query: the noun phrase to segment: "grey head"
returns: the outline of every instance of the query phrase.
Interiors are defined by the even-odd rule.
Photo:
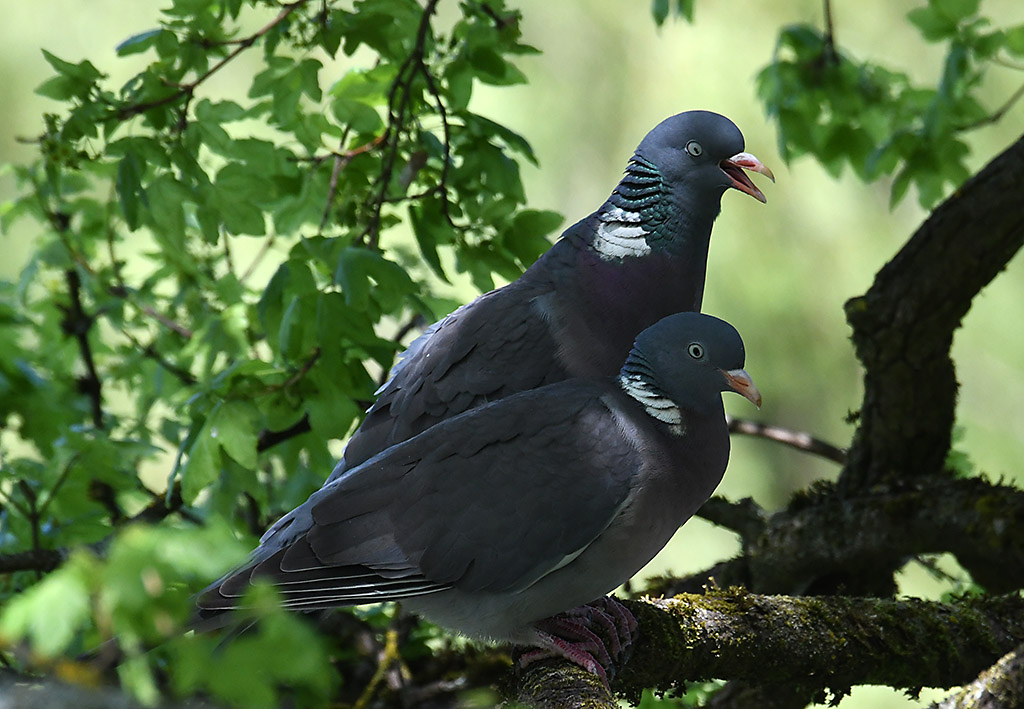
[[[744,370],[745,352],[741,337],[734,327],[721,319],[695,312],[685,312],[668,316],[641,332],[620,373],[620,383],[628,394],[643,404],[650,415],[674,427],[682,423],[682,410],[706,416],[722,409],[721,393],[731,391],[739,393],[760,408],[761,396],[748,373]]]
[[[649,132],[637,148],[634,159],[649,163],[656,167],[663,179],[676,188],[681,188],[699,202],[713,201],[717,204],[727,188],[735,188],[763,202],[767,201],[763,194],[751,181],[744,170],[759,172],[774,181],[774,175],[755,156],[745,151],[744,137],[738,127],[727,117],[708,111],[697,110],[677,114],[666,119]]]
[[[726,190],[735,188],[765,203],[765,197],[746,174],[745,170],[758,172],[775,181],[771,171],[755,156],[744,151],[744,136],[732,121],[716,113],[698,110],[677,114],[662,121],[641,141],[627,167],[624,176],[598,214],[595,247],[605,258],[641,256],[660,246],[675,244],[677,249],[685,245],[698,250],[689,257],[702,265],[706,260],[706,248],[713,222],[721,210],[721,199]]]

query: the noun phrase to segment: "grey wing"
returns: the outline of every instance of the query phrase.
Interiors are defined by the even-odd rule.
[[[438,422],[459,414],[488,401],[564,379],[567,375],[557,358],[557,345],[548,323],[532,302],[533,288],[517,283],[486,294],[437,323],[414,342],[396,365],[362,424],[348,442],[343,460],[330,479],[334,479],[392,445],[415,436]]]
[[[403,481],[388,514],[395,543],[426,578],[469,591],[500,591],[527,587],[582,551],[602,533],[628,499],[632,481],[640,466],[639,453],[623,435],[614,417],[597,398],[565,419],[555,421],[539,407],[561,408],[560,392],[572,390],[569,384],[544,388],[542,399],[531,391],[503,401],[508,405],[477,408],[474,418],[484,435],[467,439],[457,448],[442,446]],[[333,524],[346,524],[347,512],[340,497],[337,505],[326,503],[314,509],[315,527],[309,539],[318,556],[330,555],[336,535],[330,531]],[[427,433],[446,436],[443,424]]]
[[[578,385],[569,382],[533,392],[527,392],[450,420],[350,471],[344,478],[325,486],[293,513],[295,517],[264,542],[249,565],[211,586],[200,598],[200,607],[215,611],[232,607],[253,579],[264,578],[278,586],[291,608],[311,608],[399,599],[456,587],[464,590],[495,592],[526,587],[578,554],[600,535],[626,502],[641,459],[597,396],[579,396]]]

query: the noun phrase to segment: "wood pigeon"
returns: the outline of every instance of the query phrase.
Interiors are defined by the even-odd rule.
[[[732,187],[765,202],[765,197],[743,170],[758,171],[774,181],[771,171],[744,149],[744,137],[728,118],[708,111],[690,111],[665,119],[641,141],[613,193],[597,211],[567,229],[557,243],[513,283],[483,295],[432,326],[407,349],[380,390],[361,427],[353,434],[331,480],[393,445],[423,431],[437,423],[481,404],[572,377],[615,376],[638,333],[671,313],[700,310],[711,231],[725,191]]]
[[[641,333],[616,377],[568,379],[486,403],[443,421],[336,477],[269,529],[247,563],[209,586],[198,598],[201,619],[240,607],[249,585],[260,580],[277,586],[286,607],[300,611],[393,600],[445,627],[471,637],[532,646],[570,658],[604,677],[610,653],[588,628],[620,621],[603,597],[639,571],[713,492],[725,472],[730,445],[721,392],[736,391],[759,406],[762,397],[745,370],[743,341],[732,325],[711,316],[690,312],[668,316]]]

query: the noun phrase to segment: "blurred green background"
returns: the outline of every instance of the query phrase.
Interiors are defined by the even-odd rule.
[[[836,181],[809,158],[786,165],[779,156],[775,133],[756,97],[754,76],[770,59],[779,28],[793,22],[821,23],[821,3],[802,0],[758,3],[737,0],[697,3],[695,25],[670,20],[660,31],[651,19],[648,2],[520,0],[525,40],[543,52],[520,62],[531,83],[511,88],[477,87],[474,108],[521,132],[533,144],[541,167],[523,166],[530,207],[559,210],[570,224],[600,205],[616,182],[637,141],[663,117],[700,107],[728,115],[744,130],[748,148],[776,172],[776,185],[755,177],[769,199],[765,206],[735,191],[726,194],[713,237],[704,310],[729,320],[744,334],[749,368],[765,397],[759,413],[738,396],[726,399],[731,414],[805,431],[845,447],[854,429],[844,418],[860,405],[861,373],[851,348],[842,308],[844,301],[867,290],[874,273],[896,252],[925,217],[913,194],[890,211],[888,182],[865,185],[848,173]],[[117,85],[141,69],[145,57],[115,58],[115,46],[128,36],[155,26],[159,3],[136,0],[44,0],[38,3],[8,3],[0,33],[0,163],[31,160],[35,146],[18,141],[41,133],[43,113],[57,106],[32,91],[51,72],[40,51],[41,47],[73,62],[88,58]],[[1020,255],[978,298],[956,337],[954,352],[961,389],[958,416],[963,435],[957,444],[985,474],[1024,482],[1024,303],[1024,260]],[[904,17],[918,3],[869,0],[834,7],[837,44],[856,59],[890,63],[917,80],[934,82],[941,70],[942,49],[922,41]],[[835,479],[838,466],[764,441],[739,438],[721,493],[732,499],[749,496],[770,510],[783,505],[791,493],[818,478]],[[732,554],[737,547],[732,535],[694,519],[648,569],[692,573]],[[970,135],[974,171],[1022,134],[1024,104],[1018,104],[998,123]],[[33,243],[32,225],[24,220],[0,240],[0,278],[15,279]],[[243,94],[260,57],[255,51],[243,57],[203,87],[208,94]],[[843,708],[920,706],[890,690],[858,687]],[[990,75],[985,107],[995,109],[1021,85],[1024,72],[1008,68]],[[1000,26],[1024,22],[1024,5],[1017,0],[985,1],[981,10]],[[913,563],[901,577],[903,592],[934,597],[944,588]],[[329,83],[358,61],[358,56],[327,64],[320,80]],[[0,203],[14,196],[13,179],[0,175]],[[462,300],[475,295],[465,282],[455,290]]]

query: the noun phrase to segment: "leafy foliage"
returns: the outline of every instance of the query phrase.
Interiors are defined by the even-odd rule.
[[[1020,58],[1023,26],[992,30],[988,19],[978,15],[978,0],[929,0],[928,4],[908,12],[908,18],[926,42],[944,44],[947,52],[937,87],[916,85],[906,73],[867,61],[859,62],[837,49],[830,27],[823,31],[807,25],[794,25],[781,31],[773,62],[758,75],[758,91],[770,114],[778,121],[780,153],[788,159],[811,153],[835,176],[847,165],[868,182],[884,175],[893,177],[891,203],[899,202],[913,183],[923,207],[932,206],[967,177],[965,133],[999,118],[1005,107],[990,115],[976,97],[989,71],[1005,62],[1005,57]]]
[[[441,27],[437,0],[322,0],[172,0],[154,27],[125,38],[117,53],[139,71],[119,88],[89,60],[74,63],[43,51],[54,74],[36,90],[60,105],[43,119],[36,162],[13,167],[24,193],[0,209],[0,226],[26,219],[39,229],[33,256],[17,282],[0,284],[0,556],[71,549],[63,565],[45,577],[33,562],[3,580],[0,631],[5,647],[32,648],[9,659],[27,668],[89,676],[95,665],[64,660],[93,650],[141,700],[152,703],[163,695],[203,693],[237,706],[275,706],[284,690],[301,706],[326,705],[338,690],[338,665],[358,659],[352,647],[330,647],[306,625],[274,610],[273,596],[258,588],[251,600],[260,628],[215,653],[216,637],[180,634],[191,613],[190,594],[240,558],[267,524],[315,490],[332,464],[325,442],[348,435],[410,330],[455,308],[436,285],[465,272],[480,291],[516,276],[547,248],[562,216],[525,207],[519,165],[535,159],[525,138],[470,109],[475,86],[510,86],[525,81],[516,59],[535,51],[520,40],[519,14],[498,0],[460,2]],[[833,34],[801,25],[783,29],[774,59],[757,83],[788,158],[811,154],[837,175],[847,164],[864,180],[894,175],[894,202],[914,183],[922,203],[931,204],[966,177],[964,132],[989,119],[975,92],[1002,56],[1024,57],[1024,26],[992,30],[972,0],[933,0],[908,15],[924,40],[948,49],[938,86],[917,86],[901,71],[852,59],[835,47]],[[420,662],[438,648],[431,627],[409,631],[400,659]],[[660,26],[672,15],[693,21],[694,0],[652,0],[651,13]],[[390,607],[359,611],[358,622],[378,635],[400,623]],[[215,93],[209,80],[230,70],[237,89]],[[699,702],[710,688],[696,688],[683,700],[645,698],[646,704]],[[970,464],[955,453],[950,462],[966,473]]]
[[[121,672],[142,697],[153,698],[153,657],[142,653],[185,622],[188,593],[231,564],[219,550],[225,530],[188,528],[198,520],[224,518],[253,535],[319,485],[331,464],[323,440],[346,436],[392,362],[398,344],[377,331],[393,332],[402,321],[438,318],[451,308],[435,294],[431,277],[446,278],[442,254],[469,270],[479,289],[493,288],[494,274],[513,279],[544,250],[561,217],[524,208],[517,160],[534,160],[524,138],[468,109],[474,85],[523,82],[513,60],[533,50],[519,41],[518,14],[498,2],[465,2],[449,27],[435,29],[437,0],[422,7],[412,0],[362,0],[353,7],[304,0],[286,5],[236,0],[176,0],[164,11],[158,27],[125,39],[117,53],[141,69],[119,88],[89,61],[74,64],[43,51],[55,74],[37,89],[64,108],[45,117],[38,162],[14,167],[26,192],[3,210],[3,225],[29,218],[41,227],[36,252],[19,283],[0,288],[2,423],[8,428],[0,484],[4,501],[0,550],[51,549],[100,542],[124,526],[104,561],[82,552],[6,609],[3,630],[8,639],[24,637],[46,658],[116,636],[126,655]],[[208,668],[193,645],[183,639],[170,645],[180,669],[172,686],[181,693],[201,688],[241,705],[271,705],[275,683],[309,687],[324,697],[321,659],[250,682],[223,681],[230,657]],[[260,65],[235,96],[209,94],[207,80],[246,53],[262,52]],[[287,644],[278,625],[264,625],[265,632],[230,649],[252,660],[261,648]],[[22,573],[6,585],[8,594],[31,584],[33,577]],[[164,520],[164,526],[147,531],[132,523]],[[169,607],[149,617],[155,599]],[[411,222],[412,240],[398,226]]]

